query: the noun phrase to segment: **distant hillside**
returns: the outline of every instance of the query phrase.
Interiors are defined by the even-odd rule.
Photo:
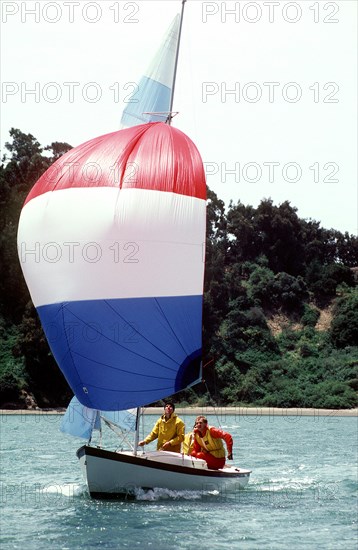
[[[295,315],[292,319],[290,315],[280,313],[276,313],[267,317],[267,324],[273,336],[276,337],[288,330],[297,331],[301,331],[305,328],[302,323],[298,322]],[[326,308],[320,308],[312,304],[307,304],[316,311],[317,311],[318,317],[317,321],[313,328],[318,331],[327,332],[330,330],[333,317],[334,304],[335,300],[333,300]]]

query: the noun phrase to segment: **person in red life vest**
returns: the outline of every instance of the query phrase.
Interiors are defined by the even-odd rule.
[[[228,433],[218,428],[208,426],[208,422],[205,416],[198,416],[195,422],[194,433],[195,435],[193,451],[189,454],[197,458],[204,459],[207,463],[209,469],[220,469],[224,467],[225,463],[225,451],[223,441],[224,440],[226,444],[228,453],[228,460],[232,460],[233,456],[232,452],[233,442],[232,436]]]

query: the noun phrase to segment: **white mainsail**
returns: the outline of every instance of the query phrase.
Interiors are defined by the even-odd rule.
[[[121,122],[121,128],[131,127],[142,123],[164,121],[167,119],[170,110],[170,106],[172,95],[172,91],[179,38],[180,20],[180,15],[177,14],[166,33],[161,45],[148,68],[140,80],[135,93],[125,108],[122,115]]]

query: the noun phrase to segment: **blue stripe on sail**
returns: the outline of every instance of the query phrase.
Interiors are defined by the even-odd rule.
[[[106,410],[121,410],[148,404],[173,394],[200,380],[201,347],[202,296],[184,296],[180,297],[138,298],[68,302],[38,307],[38,312],[54,357],[75,394],[82,404],[93,409]]]
[[[141,78],[138,89],[122,113],[121,124],[126,127],[130,127],[142,123],[164,121],[166,120],[166,115],[151,115],[142,113],[169,112],[171,89],[163,84],[145,76]]]

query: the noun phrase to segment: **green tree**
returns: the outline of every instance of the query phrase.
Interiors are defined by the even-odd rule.
[[[303,310],[304,303],[308,298],[309,296],[305,282],[301,276],[295,277],[281,271],[280,273],[276,274],[273,282],[271,291],[273,304],[276,309],[282,309],[288,311],[294,311],[299,312]]]
[[[257,266],[251,273],[247,285],[247,294],[256,304],[267,308],[271,307],[273,300],[273,294],[272,294],[274,286],[275,276],[272,270],[266,267]]]
[[[227,230],[229,239],[228,248],[228,261],[233,263],[251,260],[255,260],[258,250],[258,236],[255,223],[255,209],[251,206],[245,206],[239,201],[235,207],[231,202],[227,215]]]
[[[358,290],[354,289],[352,290],[348,290],[342,297],[337,300],[334,310],[334,314],[331,325],[331,338],[335,346],[339,348],[343,348],[349,346],[356,346],[358,341]]]
[[[0,199],[2,214],[0,221],[1,232],[0,237],[0,262],[3,268],[0,284],[0,316],[2,320],[2,337],[5,344],[5,350],[0,357],[0,387],[3,400],[31,384],[38,388],[41,383],[46,384],[47,377],[37,384],[31,370],[42,349],[41,364],[48,365],[55,371],[55,364],[40,327],[35,331],[27,330],[31,324],[35,325],[39,323],[36,312],[32,306],[29,294],[20,267],[17,248],[17,230],[20,213],[27,194],[44,171],[64,152],[72,148],[68,144],[54,142],[44,149],[52,152],[52,156],[43,154],[44,150],[32,134],[26,134],[17,129],[11,128],[10,133],[11,140],[5,144],[6,153],[3,158],[0,168]],[[58,374],[54,374],[52,384],[56,384]],[[33,347],[28,349],[29,341]],[[64,387],[69,388],[65,382]]]
[[[260,247],[259,252],[267,257],[268,261],[268,266],[274,273],[285,272],[295,276],[303,273],[304,259],[304,250],[302,240],[302,225],[300,220],[297,215],[297,208],[291,206],[287,200],[278,206],[274,206],[272,199],[267,199],[260,202],[255,215],[256,225],[259,237]]]
[[[337,287],[343,283],[351,287],[354,287],[354,275],[352,270],[348,267],[339,263],[331,263],[324,265],[320,264],[317,260],[313,260],[307,268],[306,277],[308,287],[314,294],[317,301],[324,304],[328,300],[336,296]]]
[[[218,329],[222,317],[226,314],[228,303],[228,286],[222,283],[225,276],[225,259],[227,247],[226,222],[224,204],[213,191],[207,188],[207,229],[205,259],[204,303],[203,308],[204,325],[203,328],[204,350],[204,358],[210,354],[210,343],[213,336]]]
[[[59,159],[61,156],[73,148],[72,147],[71,145],[65,142],[52,142],[50,145],[45,147],[44,150],[49,151],[52,153],[50,158],[51,162],[52,163]]]

